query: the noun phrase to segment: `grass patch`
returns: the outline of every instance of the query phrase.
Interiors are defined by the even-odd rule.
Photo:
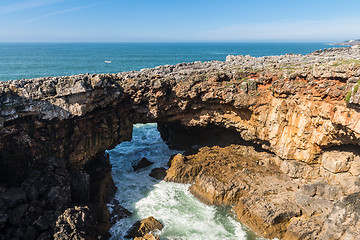
[[[347,94],[345,98],[346,103],[349,103],[350,99],[352,95],[352,91],[350,90]]]
[[[358,84],[354,86],[353,93],[354,94],[358,91],[359,87],[359,84]]]

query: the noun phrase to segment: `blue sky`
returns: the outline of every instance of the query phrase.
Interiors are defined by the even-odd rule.
[[[360,38],[360,0],[343,1],[335,0],[304,0],[300,1],[270,0],[182,0],[67,0],[0,0],[0,42],[166,42],[243,41],[247,42],[253,41],[320,42],[329,42]]]

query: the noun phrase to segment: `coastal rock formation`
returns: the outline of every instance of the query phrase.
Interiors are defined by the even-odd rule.
[[[146,218],[139,221],[135,222],[127,232],[125,236],[127,238],[136,238],[136,237],[145,239],[150,238],[151,240],[151,236],[144,237],[149,233],[149,232],[157,230],[162,230],[163,226],[158,220],[151,216],[151,217]]]
[[[27,189],[23,184],[37,172],[41,174],[59,169],[66,170],[64,183],[67,188],[69,199],[58,211],[57,216],[80,203],[83,207],[93,205],[98,207],[94,212],[97,222],[103,222],[96,231],[104,233],[108,229],[110,215],[104,204],[114,191],[108,160],[104,153],[121,142],[131,140],[133,123],[157,122],[162,138],[172,147],[188,149],[193,145],[224,146],[231,144],[252,145],[269,152],[280,160],[274,163],[286,177],[301,182],[300,187],[307,186],[311,194],[302,194],[297,201],[300,206],[310,204],[308,208],[300,208],[302,212],[315,212],[311,217],[316,218],[318,210],[325,219],[305,221],[296,209],[290,209],[291,213],[284,211],[282,217],[267,220],[263,225],[275,224],[282,218],[290,222],[285,234],[282,226],[279,230],[285,236],[310,236],[304,229],[312,224],[323,223],[313,235],[327,234],[325,225],[343,224],[344,228],[338,239],[356,234],[355,228],[335,221],[325,220],[337,211],[327,201],[342,201],[358,191],[359,174],[360,114],[360,94],[358,90],[360,83],[360,49],[356,47],[320,50],[304,56],[291,54],[256,58],[248,56],[230,56],[224,61],[183,63],[172,66],[167,65],[152,69],[114,74],[92,74],[0,82],[0,179],[1,187],[0,208],[0,230],[1,236],[36,236],[41,232],[34,224],[37,219],[21,224],[27,217],[13,218],[11,212],[15,210],[25,217],[30,207],[22,206],[38,198],[48,201],[62,189],[62,185],[54,189],[49,196],[47,191],[39,187]],[[191,191],[200,198],[204,187],[214,180],[204,176]],[[246,199],[241,208],[255,208],[257,203],[265,207],[269,203],[250,198]],[[184,169],[187,174],[181,181],[198,176],[200,169]],[[60,166],[42,164],[47,159],[60,159]],[[214,189],[212,203],[222,202],[221,194]],[[245,213],[242,221],[249,221],[254,214]],[[326,191],[317,185],[322,183],[331,185]],[[54,231],[55,218],[50,225],[48,232]],[[274,209],[283,205],[279,202],[268,207]],[[221,187],[225,192],[231,188],[226,184]],[[346,215],[344,219],[351,218],[350,207]],[[13,204],[6,200],[12,197],[17,200]],[[238,196],[234,193],[229,204]],[[177,157],[174,163],[183,161]],[[312,209],[315,203],[321,207]],[[208,199],[207,192],[202,198]],[[15,227],[7,232],[10,225]],[[338,207],[345,206],[339,202]]]
[[[150,161],[146,158],[145,157],[141,158],[138,162],[132,164],[132,168],[134,169],[134,171],[140,170],[139,169],[147,167],[153,164],[154,163]]]
[[[322,175],[319,170],[315,170],[311,174],[315,181],[311,181],[301,177],[290,177],[284,166],[287,162],[270,153],[257,150],[253,146],[233,145],[225,147],[204,147],[199,149],[197,153],[188,155],[179,154],[170,159],[171,165],[167,172],[166,181],[191,183],[190,192],[202,201],[208,204],[233,206],[233,210],[240,221],[262,236],[269,238],[294,239],[356,239],[358,233],[356,229],[358,225],[358,209],[360,185],[355,181],[349,181],[343,186]],[[355,192],[347,195],[350,190]]]

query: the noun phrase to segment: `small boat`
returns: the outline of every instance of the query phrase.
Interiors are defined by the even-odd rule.
[[[105,60],[105,63],[111,63],[111,61]]]

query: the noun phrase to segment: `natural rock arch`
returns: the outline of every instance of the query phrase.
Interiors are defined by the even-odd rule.
[[[321,165],[321,154],[327,148],[338,150],[343,146],[359,146],[360,134],[359,92],[353,90],[358,83],[360,75],[360,67],[350,60],[342,65],[334,65],[332,58],[337,54],[343,54],[343,58],[360,57],[359,49],[349,49],[318,52],[305,56],[297,55],[290,55],[259,58],[245,57],[228,57],[227,62],[213,62],[181,64],[118,74],[83,75],[0,82],[0,182],[6,182],[12,185],[20,184],[34,170],[44,168],[43,159],[53,158],[61,159],[65,168],[69,169],[71,178],[76,178],[83,182],[85,186],[90,184],[84,171],[91,175],[93,170],[101,165],[106,169],[107,165],[104,152],[122,142],[131,140],[133,123],[157,122],[163,137],[170,145],[188,147],[183,145],[185,139],[195,139],[190,145],[202,139],[201,134],[213,132],[216,137],[220,131],[226,131],[227,139],[216,139],[212,144],[238,141],[256,144],[266,150],[274,153],[283,160],[290,176],[301,177],[301,172],[291,173],[292,164],[302,169]],[[104,184],[95,184],[97,191],[106,192],[103,187],[112,183],[107,174]],[[72,195],[76,196],[76,189],[82,188],[72,184]],[[349,102],[345,103],[345,95],[351,90]],[[315,64],[320,58],[324,58],[321,66]],[[103,203],[105,196],[101,196],[97,201]],[[80,197],[76,197],[76,201],[87,202]]]

